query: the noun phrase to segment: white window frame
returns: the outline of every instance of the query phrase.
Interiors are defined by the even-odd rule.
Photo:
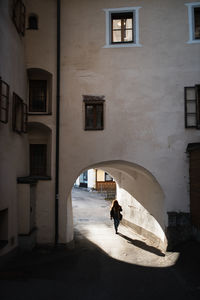
[[[188,3],[184,4],[188,7],[188,16],[189,32],[189,39],[187,43],[190,44],[199,44],[200,42],[200,40],[195,39],[194,36],[194,8],[196,7],[200,7],[200,2],[191,2],[193,3]]]
[[[107,9],[103,9],[104,13],[105,11],[106,23],[106,45],[102,48],[112,48],[131,47],[139,47],[143,46],[139,43],[139,9],[142,7],[125,7],[121,8],[117,8]],[[134,20],[134,41],[130,43],[114,44],[111,43],[111,14],[114,13],[125,13],[127,12],[133,12]]]

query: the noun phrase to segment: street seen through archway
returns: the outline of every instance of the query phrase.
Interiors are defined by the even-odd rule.
[[[123,225],[123,220],[119,227],[119,233],[116,235],[114,230],[113,223],[110,219],[110,212],[111,200],[105,200],[105,196],[95,191],[88,191],[85,189],[77,188],[73,188],[72,193],[72,197],[74,221],[74,226],[75,240],[82,240],[87,239],[99,247],[110,256],[116,259],[127,262],[139,265],[148,266],[160,267],[173,265],[176,261],[179,254],[175,252],[169,252],[163,253],[158,249],[147,239],[137,234],[131,229]]]

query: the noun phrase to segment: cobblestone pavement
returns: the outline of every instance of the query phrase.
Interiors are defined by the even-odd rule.
[[[97,194],[84,191],[74,190],[73,195],[73,202],[75,237],[75,242],[72,248],[61,247],[55,248],[49,247],[37,248],[30,253],[19,253],[11,258],[5,264],[0,257],[0,300],[7,300],[59,300],[63,299],[78,300],[85,300],[152,299],[182,299],[186,300],[200,299],[200,275],[199,271],[200,261],[199,255],[200,251],[200,245],[192,241],[182,245],[173,252],[168,253],[164,256],[145,240],[136,235],[127,228],[120,225],[119,235],[115,235],[112,223],[109,219],[109,211],[110,203]]]

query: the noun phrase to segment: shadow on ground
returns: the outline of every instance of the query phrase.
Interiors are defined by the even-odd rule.
[[[147,244],[142,241],[134,239],[134,240],[128,237],[121,233],[119,233],[117,234],[126,240],[131,244],[146,251],[153,253],[159,256],[163,256],[164,258],[165,254],[163,253],[158,249],[152,246],[147,245]]]
[[[64,247],[54,248],[38,248],[30,253],[20,253],[1,266],[0,273],[0,295],[1,300],[28,300],[47,300],[57,299],[84,300],[94,300],[149,299],[180,299],[185,300],[196,299],[200,299],[199,265],[200,261],[199,256],[200,245],[194,242],[188,243],[179,247],[180,257],[174,266],[166,268],[160,268],[144,267],[116,260],[110,257],[94,244],[85,238],[75,240],[74,249],[68,249]],[[145,248],[146,246],[133,240],[134,245]]]

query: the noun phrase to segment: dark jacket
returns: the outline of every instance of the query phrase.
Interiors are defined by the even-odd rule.
[[[113,206],[110,212],[110,216],[111,218],[121,220],[121,216],[120,211],[122,211],[122,210],[121,206],[120,206],[116,208],[114,207]]]

